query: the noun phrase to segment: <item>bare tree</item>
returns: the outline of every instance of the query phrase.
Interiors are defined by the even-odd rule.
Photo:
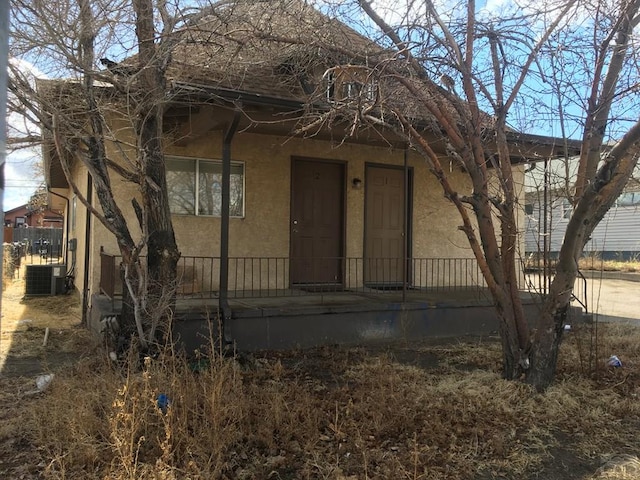
[[[158,334],[166,327],[175,295],[176,266],[179,256],[170,216],[161,142],[165,88],[164,74],[170,52],[158,38],[175,26],[175,19],[169,13],[165,2],[159,2],[157,9],[151,0],[105,0],[97,2],[86,0],[67,0],[56,2],[37,2],[17,0],[12,2],[13,26],[12,55],[37,65],[45,74],[61,80],[36,81],[17,63],[12,63],[10,87],[14,109],[42,128],[42,135],[52,143],[70,186],[80,200],[116,239],[123,261],[127,298],[122,316],[123,326],[131,333],[136,332],[142,348],[147,349],[159,339]],[[122,111],[133,112],[134,145],[119,145],[126,160],[125,165],[108,157],[106,143],[116,141],[118,134],[112,130],[113,117]],[[111,177],[115,173],[137,186],[141,203],[135,198],[128,198],[137,214],[140,234],[135,234],[124,215],[122,199],[115,199]],[[84,165],[90,174],[100,206],[94,206],[74,180],[72,170],[77,163]],[[124,54],[137,53],[136,63],[123,68],[99,69],[97,60],[103,55],[102,63],[112,67],[118,64],[106,59],[107,51],[125,49]],[[156,32],[156,12],[161,17],[163,32]],[[147,256],[146,267],[140,259],[145,252]],[[135,27],[135,35],[130,34],[130,26]],[[124,154],[126,146],[134,153]]]
[[[563,326],[577,272],[577,262],[592,231],[622,191],[638,161],[640,146],[637,93],[637,46],[632,32],[640,20],[638,0],[617,0],[604,4],[569,1],[512,12],[483,14],[473,0],[447,10],[431,1],[409,1],[396,8],[376,9],[369,0],[349,2],[335,2],[337,16],[352,18],[355,23],[363,11],[370,22],[362,26],[374,37],[377,31],[387,50],[380,53],[375,63],[369,58],[361,76],[378,91],[374,99],[363,87],[356,99],[334,103],[330,112],[314,112],[314,124],[350,120],[353,132],[366,127],[384,128],[395,132],[421,154],[442,186],[443,192],[459,212],[464,232],[493,298],[500,323],[505,378],[522,379],[541,390],[549,386],[554,377]],[[574,208],[548,295],[533,328],[527,323],[518,287],[518,222],[519,197],[510,160],[519,156],[512,148],[512,140],[518,136],[506,119],[525,107],[527,122],[538,112],[548,114],[541,120],[552,124],[573,114],[573,125],[582,132],[578,177],[574,187]],[[470,193],[457,190],[442,162],[461,164],[473,185]],[[433,134],[445,147],[445,154],[434,149]],[[617,117],[623,104],[627,107],[627,120]],[[562,62],[577,62],[571,70],[563,70]],[[561,99],[551,106],[554,93]],[[497,190],[491,180],[497,178]]]
[[[214,8],[185,17],[177,4],[147,0],[65,0],[50,8],[43,2],[14,0],[17,22],[14,47],[23,58],[51,51],[59,66],[80,80],[48,89],[46,98],[15,70],[12,88],[22,107],[51,134],[64,165],[79,157],[91,172],[102,208],[93,212],[116,237],[126,266],[126,278],[141,339],[150,320],[153,333],[166,309],[149,317],[149,298],[160,299],[173,282],[178,254],[171,227],[160,137],[163,110],[167,103],[166,71],[176,50],[189,60],[174,67],[186,68],[189,61],[201,64],[190,80],[200,81],[227,71],[227,84],[241,83],[248,68],[272,54],[282,59],[277,68],[291,82],[285,85],[311,96],[300,132],[309,135],[339,124],[351,136],[366,128],[390,132],[421,154],[460,215],[461,225],[493,298],[500,321],[505,378],[524,378],[539,389],[545,389],[553,379],[565,316],[577,270],[577,261],[592,230],[625,186],[638,159],[637,61],[633,32],[639,20],[640,0],[612,0],[606,4],[567,0],[521,11],[485,14],[471,1],[447,9],[428,0],[408,0],[387,17],[365,0],[335,0],[337,18],[353,26],[366,18],[360,29],[377,38],[378,46],[353,31],[347,32],[316,12],[304,10],[317,20],[296,27],[313,35],[303,35],[284,25],[283,15],[302,1],[287,0],[277,4],[286,10],[263,8],[276,2],[214,2]],[[520,154],[512,148],[519,134],[508,122],[514,118],[528,130],[536,126],[535,111],[546,116],[538,121],[572,118],[567,137],[581,131],[580,167],[573,198],[574,207],[554,279],[534,329],[528,325],[518,287],[519,196],[511,161]],[[106,155],[105,139],[119,137],[104,119],[125,111],[134,119],[135,145],[126,165],[113,163]],[[136,241],[111,191],[110,171],[138,185],[141,202],[133,201],[142,233]],[[471,191],[459,191],[444,164],[461,166],[469,177]],[[118,63],[105,58],[116,44],[131,61]],[[246,18],[236,25],[231,20],[239,3],[247,4]],[[145,277],[139,257],[146,247],[149,257],[149,277]],[[324,82],[312,82],[319,69],[325,72]],[[567,142],[552,146],[552,150],[567,149]],[[108,70],[99,69],[96,61],[99,57]],[[119,144],[124,151],[133,146]]]

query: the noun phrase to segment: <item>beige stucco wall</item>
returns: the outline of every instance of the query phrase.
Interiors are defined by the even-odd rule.
[[[330,143],[311,139],[292,139],[262,135],[238,133],[232,145],[232,160],[245,163],[245,218],[231,218],[230,256],[287,256],[289,252],[289,230],[291,157],[308,157],[346,162],[347,176],[346,207],[346,256],[357,257],[363,254],[364,214],[364,199],[366,186],[356,190],[349,185],[354,177],[364,179],[365,163],[391,164],[401,166],[403,162],[403,151],[353,144],[344,144],[335,148]],[[414,170],[413,209],[413,254],[417,257],[452,257],[471,256],[464,235],[454,230],[460,222],[453,207],[444,198],[440,187],[428,171],[423,160],[416,155],[410,155],[408,164]],[[217,255],[219,248],[219,218],[184,216],[173,216],[176,233],[183,255]],[[208,159],[221,159],[221,133],[183,148],[168,148],[167,154]],[[454,183],[464,190],[465,175],[453,169]]]
[[[91,291],[92,287],[91,278],[86,286],[84,273],[88,267],[85,265],[86,247],[87,210],[78,197],[74,202],[75,193],[71,188],[64,194],[69,200],[69,208],[65,216],[68,226],[68,240],[75,240],[76,244],[75,253],[72,249],[68,249],[67,258],[67,262],[69,266],[74,265],[75,285],[78,290],[82,291],[87,288]],[[87,169],[79,162],[75,162],[71,167],[73,181],[83,196],[87,196]],[[89,267],[89,272],[93,274],[94,268]],[[91,257],[88,264],[91,265]]]
[[[87,226],[87,209],[78,197],[75,202],[75,220],[72,212],[75,194],[71,187],[67,191],[57,190],[55,191],[69,199],[69,208],[66,212],[65,219],[69,222],[68,239],[75,239],[76,243],[75,255],[70,249],[67,254],[67,264],[70,265],[75,262],[75,286],[80,291],[87,290],[89,299],[93,293],[99,293],[100,269],[100,251],[103,247],[106,252],[117,255],[118,251],[117,244],[113,235],[94,215],[90,216],[90,227]],[[126,182],[112,172],[111,178],[114,195],[128,219],[128,223],[136,240],[140,238],[140,233],[131,203],[131,198],[137,192],[131,183]],[[106,141],[107,153],[109,157],[123,162],[124,155],[133,150],[129,145],[134,145],[134,138],[127,122],[111,120],[112,132],[116,132],[121,142],[117,145],[111,141]],[[71,166],[71,177],[81,195],[88,199],[97,211],[102,212],[94,188],[89,196],[87,189],[88,170],[81,162],[75,161]],[[85,231],[90,228],[89,260],[85,263],[87,251]],[[85,284],[85,272],[88,272],[88,280]]]
[[[361,259],[363,255],[365,185],[359,189],[351,188],[352,178],[365,179],[366,163],[402,166],[404,157],[402,150],[347,143],[337,146],[327,141],[238,132],[232,142],[232,161],[245,163],[245,214],[243,218],[230,218],[230,257],[265,257],[283,259],[268,261],[232,261],[230,267],[230,288],[258,288],[247,283],[250,275],[256,277],[258,268],[264,268],[260,288],[288,288],[288,259],[289,254],[291,163],[292,156],[346,162],[345,256]],[[412,240],[411,255],[415,259],[413,284],[417,286],[435,282],[480,283],[474,261],[453,263],[449,260],[416,260],[421,259],[473,258],[466,237],[457,229],[461,222],[458,212],[443,196],[441,187],[428,170],[425,161],[415,153],[410,153],[407,163],[413,172]],[[218,257],[220,249],[220,219],[211,217],[173,215],[176,238],[183,257]],[[167,145],[167,155],[221,160],[222,131],[214,131],[184,146]],[[89,288],[93,292],[98,292],[100,247],[113,254],[119,253],[115,239],[99,221],[93,221],[92,265]],[[193,291],[217,288],[218,261],[200,260],[188,267],[186,276],[190,278],[195,275]],[[135,186],[114,175],[112,181],[113,190],[137,239],[140,235],[131,204],[131,198],[138,195]],[[453,165],[449,173],[453,184],[461,194],[470,193],[471,189],[466,175]],[[347,271],[347,283],[362,282],[362,261],[356,261]],[[133,145],[133,135],[125,122],[114,122],[120,138]],[[110,158],[123,158],[123,145],[107,144]],[[83,232],[85,215],[79,202],[76,229]],[[516,167],[517,182],[522,184],[523,168]],[[78,260],[83,258],[82,248],[83,240],[79,239]]]
[[[358,144],[343,144],[337,147],[329,142],[311,139],[302,139],[244,133],[238,133],[232,143],[232,159],[245,164],[245,218],[232,218],[230,222],[230,257],[287,257],[289,253],[291,157],[306,157],[346,162],[346,209],[345,256],[361,259],[363,254],[365,184],[361,189],[351,188],[352,178],[365,179],[365,167],[367,163],[402,166],[404,159],[404,151]],[[424,160],[412,153],[407,161],[413,172],[412,258],[472,258],[465,236],[456,228],[461,223],[457,212],[444,197],[440,186],[428,170]],[[174,216],[175,234],[184,256],[217,256],[219,252],[219,218],[187,216]],[[209,159],[220,159],[222,133],[217,132],[185,147],[168,148],[168,154]],[[362,261],[355,261],[347,268],[348,282],[362,281]],[[453,168],[451,174],[454,183],[463,193],[469,193],[467,178],[460,170]],[[286,287],[288,273],[285,267],[279,267],[277,285]],[[434,265],[424,263],[414,268],[435,269]],[[230,285],[234,284],[234,265],[232,261]],[[424,273],[419,284],[428,281]],[[272,278],[270,285],[273,289],[276,280]],[[441,276],[445,275],[443,264]]]

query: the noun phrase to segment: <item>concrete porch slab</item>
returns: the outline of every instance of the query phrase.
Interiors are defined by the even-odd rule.
[[[498,332],[498,321],[490,299],[486,293],[475,289],[443,292],[407,291],[403,297],[402,292],[375,293],[371,292],[350,292],[318,293],[295,296],[229,299],[232,315],[225,325],[225,338],[233,343],[238,350],[253,350],[303,348],[325,344],[359,344],[374,341],[412,340],[430,336],[492,335]],[[177,301],[173,332],[176,342],[188,351],[209,346],[211,342],[211,332],[219,333],[218,298],[182,298]],[[100,296],[94,296],[91,316],[93,325],[99,327],[100,319],[119,313],[120,305]],[[540,297],[522,292],[526,316],[534,324],[539,313]],[[574,323],[581,310],[575,308],[570,321]]]

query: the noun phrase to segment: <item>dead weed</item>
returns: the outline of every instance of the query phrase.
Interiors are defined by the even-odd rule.
[[[239,360],[211,356],[192,363],[171,355],[147,361],[141,371],[116,369],[107,364],[88,360],[58,378],[50,393],[35,402],[28,421],[29,442],[37,446],[47,460],[46,478],[107,478],[112,479],[177,478],[203,479],[216,478],[241,479],[285,478],[368,479],[408,478],[413,479],[528,478],[545,471],[547,478],[586,478],[584,471],[596,472],[604,454],[629,453],[638,446],[637,427],[640,423],[640,407],[632,389],[609,383],[610,375],[626,375],[626,382],[636,382],[637,370],[632,358],[638,347],[628,338],[639,332],[603,327],[602,340],[629,360],[623,369],[606,370],[592,379],[572,361],[576,342],[569,337],[563,346],[563,357],[557,383],[544,394],[538,394],[522,383],[504,381],[493,367],[501,356],[495,342],[425,346],[417,344],[368,352],[364,349],[330,348],[296,352],[281,352]],[[440,358],[434,368],[400,363],[395,358],[403,348]],[[169,399],[166,409],[158,400],[161,393]],[[580,467],[566,470],[572,456]]]
[[[330,347],[227,358],[212,354],[189,360],[168,352],[157,359],[114,365],[101,350],[58,372],[49,390],[39,396],[24,396],[33,387],[31,379],[3,378],[0,393],[0,478],[97,479],[327,479],[331,480],[398,479],[508,479],[541,478],[586,479],[627,478],[637,465],[638,433],[640,426],[640,330],[621,325],[582,326],[569,333],[562,344],[556,383],[542,395],[520,383],[504,381],[500,376],[500,343],[493,338],[407,343],[369,348]],[[16,326],[12,351],[25,347],[40,344],[45,328],[57,323],[18,324],[28,313],[8,320]],[[72,351],[87,345],[78,328],[52,328],[49,347]],[[74,315],[74,309],[51,309],[61,322]],[[613,353],[623,361],[623,368],[608,368],[605,361]],[[629,461],[613,464],[609,459],[622,456]],[[22,306],[43,308],[39,300]]]

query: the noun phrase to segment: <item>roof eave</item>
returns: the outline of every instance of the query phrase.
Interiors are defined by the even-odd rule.
[[[581,148],[581,142],[577,140],[523,133],[519,132],[507,132],[507,137],[512,151],[511,162],[515,164],[537,162],[551,159],[575,157],[580,154]]]
[[[42,150],[44,170],[45,181],[47,188],[55,188],[66,189],[70,187],[61,165],[56,151],[51,141],[43,140],[42,145]]]
[[[174,82],[172,92],[179,100],[182,97],[191,98],[195,95],[201,98],[209,100],[217,100],[236,105],[247,105],[268,106],[277,107],[289,110],[298,110],[304,107],[305,103],[303,100],[291,99],[265,95],[257,93],[192,83],[180,82]]]

